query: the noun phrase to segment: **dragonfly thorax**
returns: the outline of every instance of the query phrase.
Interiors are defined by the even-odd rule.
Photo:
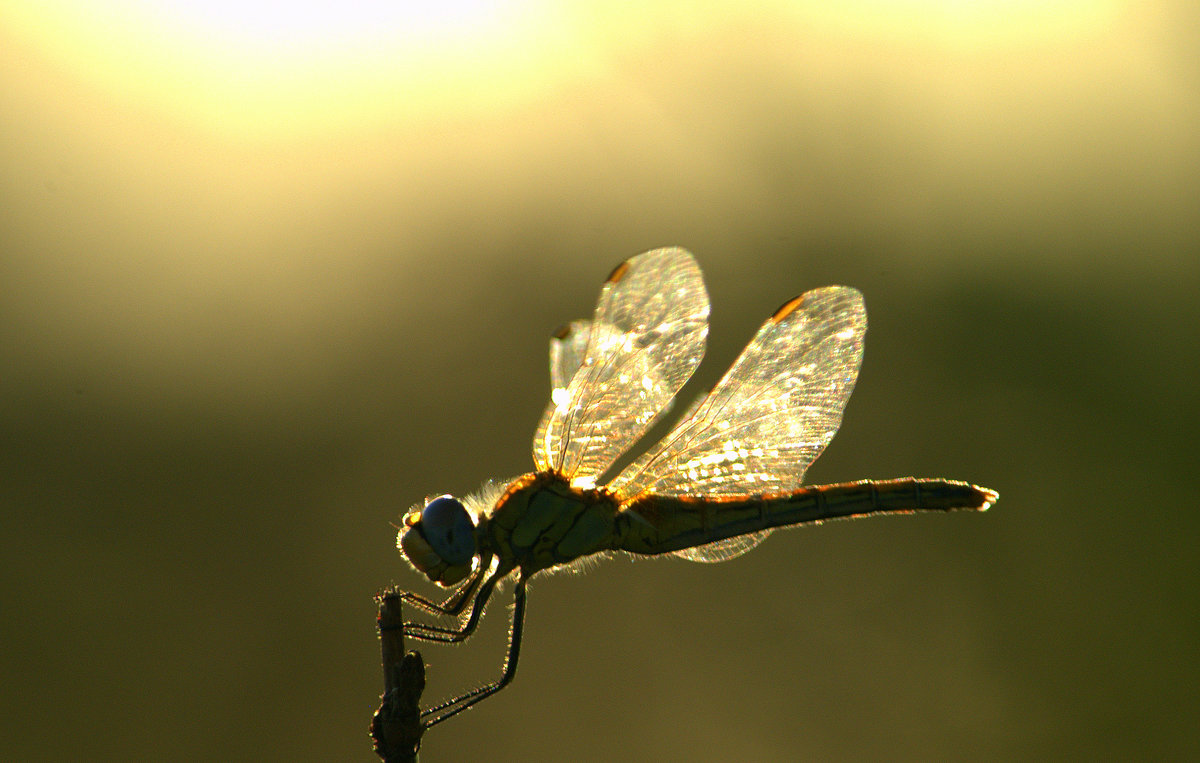
[[[513,481],[496,503],[480,536],[480,542],[501,559],[519,566],[525,576],[547,569],[570,563],[581,557],[614,548],[616,519],[618,508],[615,497],[602,489],[587,489],[571,485],[568,479],[552,471],[526,474]]]
[[[410,563],[434,582],[446,586],[451,586],[461,581],[471,572],[477,549],[476,527],[469,513],[460,501],[450,495],[443,495],[428,501],[422,510],[410,512],[405,518],[404,526],[399,535],[397,545]]]

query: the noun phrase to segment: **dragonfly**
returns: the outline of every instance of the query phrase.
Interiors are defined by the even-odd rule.
[[[436,584],[455,590],[441,603],[412,592],[401,593],[401,600],[429,615],[457,618],[455,627],[405,621],[403,634],[422,641],[454,643],[474,634],[486,604],[503,580],[513,581],[513,602],[507,651],[500,678],[421,712],[421,723],[427,728],[458,714],[508,685],[514,679],[521,647],[528,580],[536,574],[616,551],[648,556],[672,555],[697,562],[724,562],[751,550],[776,528],[820,523],[826,520],[923,511],[986,510],[999,499],[994,490],[947,479],[904,478],[803,486],[805,472],[835,435],[861,366],[867,317],[861,293],[845,285],[818,288],[786,302],[767,319],[721,380],[683,414],[668,434],[608,480],[602,481],[614,465],[667,411],[702,359],[708,331],[709,301],[697,260],[683,248],[662,248],[638,255],[619,264],[605,280],[591,321],[574,321],[554,334],[550,344],[551,397],[533,437],[534,471],[508,481],[494,482],[462,500],[446,494],[428,498],[406,513],[396,543],[409,564]]]

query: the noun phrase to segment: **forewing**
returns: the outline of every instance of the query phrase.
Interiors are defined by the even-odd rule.
[[[605,282],[591,323],[577,321],[551,342],[552,398],[534,437],[533,452],[537,470],[556,470],[577,484],[591,484],[655,422],[698,365],[704,352],[709,304],[699,267],[692,256],[681,248],[654,250],[629,259],[617,267]]]
[[[787,493],[799,487],[806,471],[836,433],[860,366],[867,320],[861,294],[849,287],[828,287],[811,291],[782,306],[763,326],[713,391],[659,443],[618,475],[608,487],[626,499],[645,492],[664,495],[725,496]],[[767,535],[763,531],[676,553],[698,561],[720,561],[746,552]]]
[[[535,438],[541,440],[555,413],[558,401],[570,398],[568,388],[571,380],[583,361],[591,328],[591,322],[583,320],[576,320],[560,328],[550,340],[550,353],[551,399],[541,418]],[[675,399],[671,398],[658,415],[664,415],[672,409]]]
[[[551,340],[550,357],[550,370],[552,390],[556,391],[561,389],[565,392],[575,374],[582,364],[590,335],[590,321],[576,320],[559,330]],[[552,399],[556,396],[552,393]]]

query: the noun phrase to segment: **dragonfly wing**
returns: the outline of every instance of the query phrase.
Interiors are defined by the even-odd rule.
[[[709,302],[700,271],[693,257],[682,248],[652,250],[627,260],[617,267],[605,282],[591,323],[576,321],[551,342],[552,398],[534,436],[533,453],[538,470],[555,470],[578,484],[591,484],[642,435],[666,409],[702,359],[706,339]]]
[[[711,563],[722,562],[744,554],[758,545],[772,532],[772,528],[705,544],[672,552],[673,555],[690,561]]]
[[[590,334],[590,321],[576,320],[559,330],[551,340],[550,359],[550,367],[552,390],[566,389],[574,375],[582,364]]]
[[[552,337],[550,343],[550,353],[551,399],[539,423],[534,442],[541,441],[547,428],[553,420],[558,401],[569,395],[568,387],[574,375],[582,364],[591,330],[591,322],[583,320],[576,320],[560,328]],[[664,407],[660,414],[664,415],[670,411],[674,403],[673,397]]]
[[[608,487],[627,500],[639,494],[736,496],[788,493],[800,487],[805,472],[836,433],[861,364],[867,315],[860,292],[848,287],[827,287],[809,292],[783,305],[762,327],[712,392],[658,444],[620,473]],[[767,535],[763,531],[677,552],[681,556],[699,561],[721,561],[749,550]]]
[[[584,354],[590,333],[590,321],[576,320],[562,327],[551,337],[549,357],[551,384],[551,398],[540,420],[535,436],[535,460],[537,443],[543,440],[546,431],[553,420],[557,402],[569,394],[567,390],[572,378],[582,363]]]

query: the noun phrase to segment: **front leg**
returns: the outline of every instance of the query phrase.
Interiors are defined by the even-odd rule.
[[[458,617],[470,602],[476,589],[488,572],[492,559],[491,554],[481,558],[479,566],[461,586],[457,589],[444,601],[439,603],[415,593],[411,592],[402,592],[398,594],[402,601],[432,615]]]
[[[404,634],[419,640],[446,643],[454,643],[463,641],[475,632],[486,604],[493,592],[497,583],[510,572],[512,568],[495,570],[483,580],[471,603],[469,614],[461,629],[450,628],[414,622],[404,622]],[[474,581],[469,585],[474,586],[479,581]]]

